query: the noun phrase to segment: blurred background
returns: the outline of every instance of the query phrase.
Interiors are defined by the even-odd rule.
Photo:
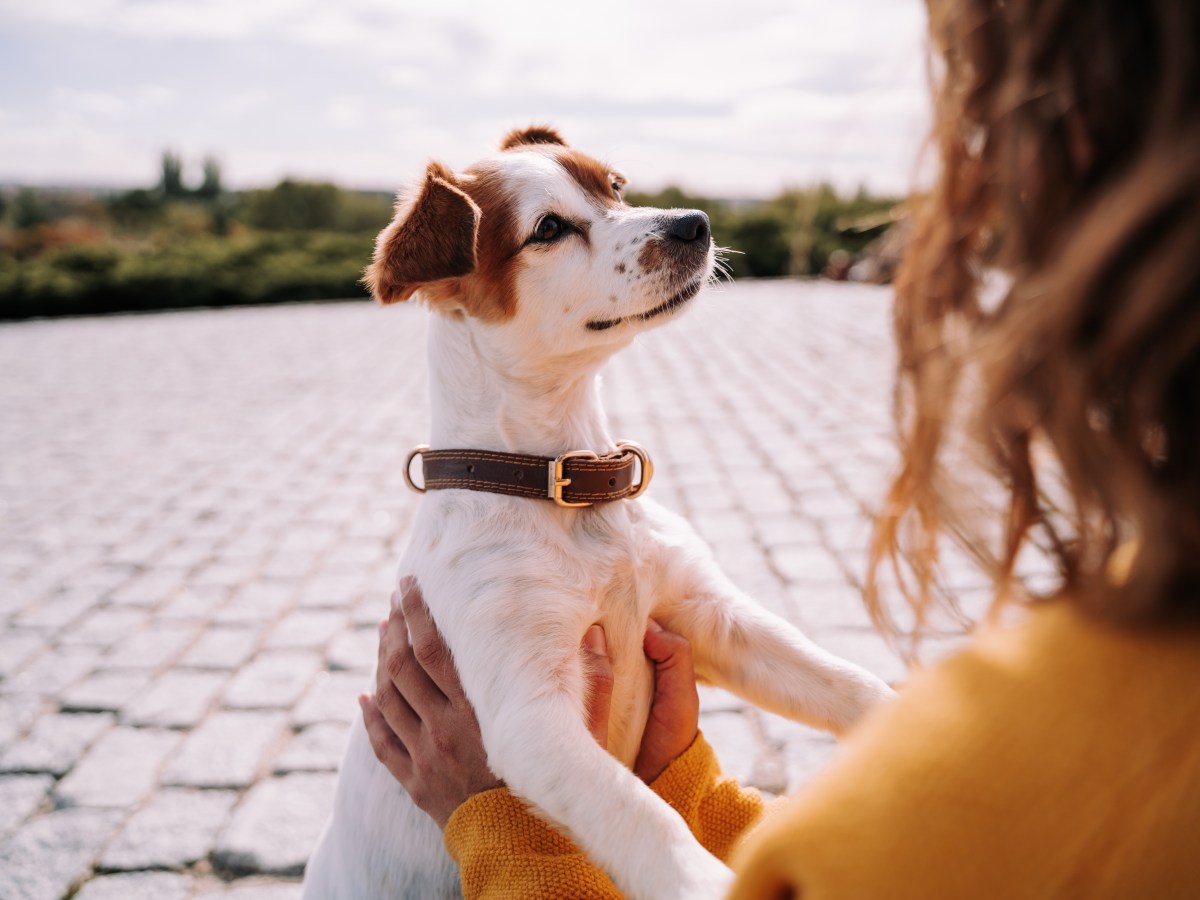
[[[731,259],[734,276],[826,275],[885,282],[903,243],[904,197],[917,182],[917,157],[928,117],[923,48],[923,7],[915,0],[815,0],[582,5],[538,3],[266,0],[0,0],[0,318],[363,296],[357,280],[398,185],[434,158],[461,168],[495,148],[500,136],[515,126],[550,122],[572,142],[627,173],[634,204],[700,207],[710,213],[717,242],[738,251]]]

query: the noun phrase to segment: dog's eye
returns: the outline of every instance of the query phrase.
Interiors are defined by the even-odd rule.
[[[615,197],[618,202],[624,202],[621,183],[613,182],[611,188]]]
[[[546,215],[537,223],[531,237],[533,241],[547,243],[556,240],[566,232],[566,225],[561,219],[553,215]]]

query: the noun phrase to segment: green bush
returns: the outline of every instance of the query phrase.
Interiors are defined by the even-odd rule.
[[[88,314],[121,311],[213,306],[366,296],[358,281],[372,248],[373,234],[353,235],[316,232],[293,232],[225,238],[209,235],[148,248],[122,247],[112,244],[90,247],[71,247],[45,253],[23,263],[0,254],[0,318]]]

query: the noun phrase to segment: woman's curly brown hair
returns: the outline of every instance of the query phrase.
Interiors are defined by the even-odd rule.
[[[1018,555],[1029,540],[1048,551],[1059,573],[1045,594],[1066,595],[1096,614],[1135,624],[1196,615],[1200,608],[1200,108],[1200,5],[1190,0],[929,0],[939,179],[917,215],[914,238],[898,278],[894,327],[898,353],[896,411],[902,465],[876,524],[867,594],[875,622],[895,635],[892,616],[879,598],[879,575],[890,561],[921,629],[934,608],[955,603],[938,578],[939,535],[950,534],[992,572],[999,598],[1025,595],[1013,575]],[[965,413],[979,457],[1002,485],[1003,533],[987,535],[962,515],[962,493],[951,485],[956,418]],[[981,273],[990,268],[1006,272],[1007,289],[999,303],[980,300]]]

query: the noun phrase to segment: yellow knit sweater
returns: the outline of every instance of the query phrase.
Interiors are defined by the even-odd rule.
[[[962,653],[916,677],[898,699],[857,728],[831,767],[760,827],[734,852],[735,898],[897,898],[1101,898],[1200,898],[1200,631],[1122,631],[1088,620],[1064,603],[1039,610],[1021,627],[987,634]],[[613,884],[569,843],[502,789],[477,796],[455,812],[445,832],[446,845],[460,867],[467,898],[618,898]],[[762,800],[723,778],[707,744],[701,738],[651,786],[680,812],[703,844],[722,859],[761,815]]]
[[[594,866],[568,839],[528,811],[526,805],[506,789],[500,788],[475,795],[452,814],[445,830],[445,844],[460,868],[464,897],[494,900],[529,900],[533,898],[561,898],[565,900],[598,900],[622,896],[606,875]],[[742,789],[734,780],[722,774],[715,756],[701,734],[650,787],[684,818],[701,845],[726,863],[736,841],[763,817],[764,802],[758,791]]]

